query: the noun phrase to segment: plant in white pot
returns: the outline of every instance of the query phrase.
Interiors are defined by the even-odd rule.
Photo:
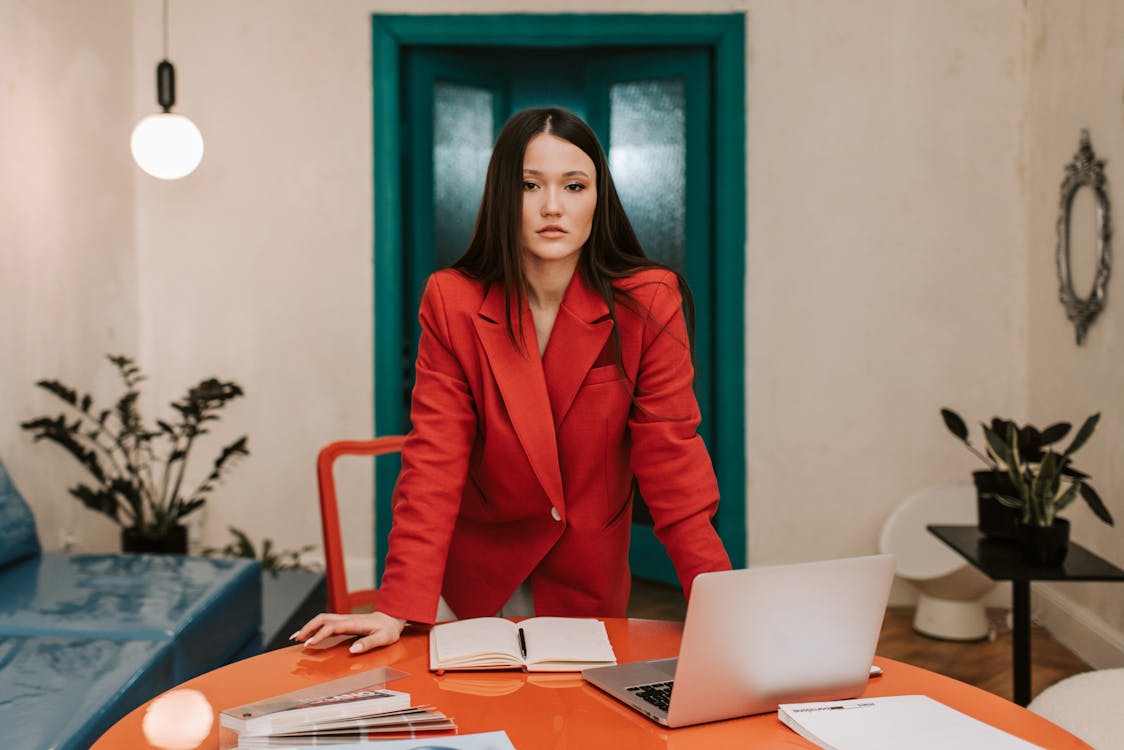
[[[108,360],[116,367],[127,389],[111,408],[95,410],[91,394],[81,394],[57,380],[40,380],[36,384],[65,403],[68,409],[54,417],[42,416],[21,423],[22,428],[34,434],[34,441],[46,440],[60,446],[84,467],[94,481],[75,485],[68,491],[86,506],[109,517],[122,527],[122,547],[125,551],[186,553],[187,537],[181,519],[202,507],[235,458],[249,455],[245,434],[222,449],[204,478],[193,486],[185,486],[189,455],[198,438],[208,433],[209,424],[219,420],[218,413],[231,401],[244,394],[236,383],[208,378],[189,388],[181,399],[170,404],[178,416],[169,420],[155,419],[155,429],[147,425],[138,408],[139,384],[146,378],[131,357],[107,355]]]
[[[1111,513],[1090,482],[1090,476],[1074,467],[1072,457],[1093,435],[1100,418],[1099,412],[1087,418],[1067,447],[1060,452],[1051,447],[1066,437],[1072,428],[1069,423],[1057,423],[1041,431],[1030,425],[1020,426],[1010,420],[995,418],[990,425],[982,425],[987,445],[984,454],[969,443],[967,427],[957,413],[943,408],[941,413],[948,429],[993,470],[1005,474],[1008,481],[1008,489],[994,492],[995,498],[1004,505],[1017,510],[1019,517],[1019,538],[1028,559],[1041,564],[1058,564],[1064,559],[1069,537],[1069,521],[1057,515],[1080,496],[1095,516],[1109,525],[1115,523]]]

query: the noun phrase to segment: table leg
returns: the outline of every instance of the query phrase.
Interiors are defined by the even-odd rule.
[[[1013,609],[1013,694],[1015,703],[1024,707],[1030,702],[1031,682],[1030,586],[1030,580],[1013,580],[1012,585]]]

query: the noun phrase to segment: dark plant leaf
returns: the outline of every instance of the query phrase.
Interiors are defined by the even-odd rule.
[[[1081,482],[1075,482],[1069,486],[1065,492],[1056,500],[1055,505],[1056,512],[1060,512],[1070,504],[1075,499],[1082,484]]]
[[[1111,526],[1115,525],[1113,517],[1105,504],[1094,489],[1089,484],[1080,483],[1080,493],[1086,503],[1095,515],[1101,520]]]
[[[995,493],[990,495],[996,499],[1002,504],[1008,507],[1018,509],[1025,509],[1025,504],[1021,499],[1002,494]]]
[[[1093,434],[1100,419],[1100,413],[1096,413],[1087,418],[1081,427],[1068,448],[1065,451],[1065,455],[1071,455],[1081,448]]]
[[[969,433],[966,424],[960,416],[952,410],[947,408],[941,408],[940,413],[946,426],[951,433],[963,442],[967,442]]]
[[[1015,462],[1010,445],[995,431],[987,426],[983,426],[984,434],[988,445],[1001,462],[1011,467]]]
[[[194,498],[176,506],[174,517],[178,519],[188,515],[198,509],[204,506],[206,501],[204,498]]]
[[[209,475],[208,480],[216,480],[220,479],[226,465],[237,456],[249,456],[247,445],[248,436],[243,435],[231,444],[223,448],[218,458],[215,460],[211,474]]]
[[[1062,439],[1069,433],[1071,426],[1069,422],[1058,422],[1044,429],[1041,433],[1041,446],[1048,446]]]
[[[246,533],[234,527],[227,527],[231,534],[235,537],[236,543],[235,547],[237,556],[247,558],[256,558],[256,552],[253,544]]]
[[[21,427],[35,433],[34,438],[35,442],[45,439],[61,446],[100,482],[104,482],[106,476],[93,447],[87,447],[87,437],[80,432],[72,431],[66,423],[64,416],[60,414],[56,419],[42,417],[22,423]]]
[[[70,494],[80,500],[86,507],[109,516],[113,521],[118,521],[118,503],[116,497],[110,492],[104,489],[94,490],[82,483],[69,489]]]
[[[72,405],[76,406],[78,401],[76,392],[60,382],[56,380],[41,380],[36,383],[37,386],[46,390],[62,400]]]
[[[1017,431],[1017,426],[1014,422],[997,417],[993,417],[990,425],[992,430],[1005,439],[1011,427],[1014,427]]]
[[[1048,450],[1031,485],[1030,500],[1030,507],[1032,518],[1040,525],[1049,525],[1054,514],[1053,504],[1058,474],[1058,454]]]
[[[1065,476],[1074,479],[1079,479],[1084,480],[1089,478],[1089,475],[1068,465],[1068,457],[1067,459],[1067,463],[1060,473]]]

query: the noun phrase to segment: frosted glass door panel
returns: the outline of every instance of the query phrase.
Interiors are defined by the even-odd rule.
[[[434,83],[433,197],[434,219],[434,250],[437,269],[447,267],[462,255],[470,239],[483,189],[487,167],[492,147],[494,101],[492,92],[475,87],[439,81]]]
[[[684,79],[676,77],[613,84],[610,88],[610,169],[622,201],[640,241],[648,255],[683,272],[685,255],[686,175],[686,134]]]

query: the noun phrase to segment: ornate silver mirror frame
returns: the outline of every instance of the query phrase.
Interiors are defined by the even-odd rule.
[[[1056,259],[1060,299],[1065,308],[1067,318],[1075,324],[1077,345],[1083,344],[1088,328],[1104,307],[1107,283],[1111,268],[1111,236],[1112,232],[1110,208],[1104,171],[1104,160],[1097,160],[1090,144],[1089,131],[1082,130],[1080,146],[1072,161],[1065,168],[1066,173],[1061,185],[1060,208],[1057,224],[1057,238]],[[1095,215],[1097,240],[1096,257],[1096,270],[1088,298],[1080,298],[1074,290],[1070,267],[1070,234],[1071,212],[1077,190],[1086,186],[1093,190],[1096,202]]]

